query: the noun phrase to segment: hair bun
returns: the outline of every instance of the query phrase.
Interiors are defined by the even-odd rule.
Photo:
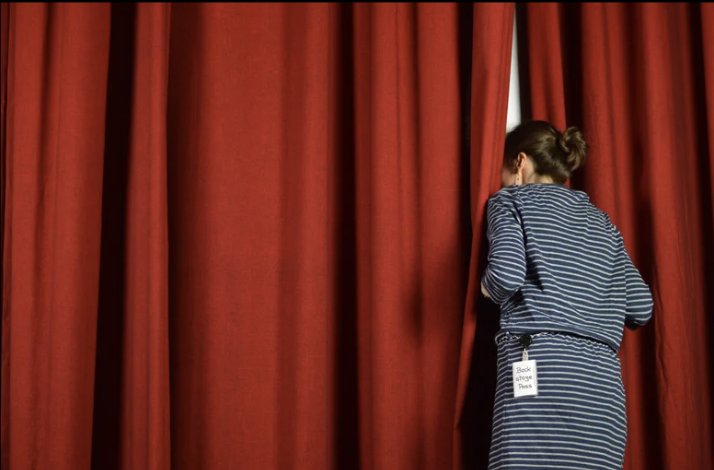
[[[586,142],[582,133],[577,127],[571,126],[564,131],[563,133],[558,135],[557,143],[559,148],[565,157],[566,165],[571,172],[583,165],[585,161],[588,147]]]

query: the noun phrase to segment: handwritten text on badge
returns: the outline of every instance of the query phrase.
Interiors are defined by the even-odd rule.
[[[533,396],[538,395],[537,382],[537,377],[536,360],[527,360],[513,363],[513,375],[514,397]]]

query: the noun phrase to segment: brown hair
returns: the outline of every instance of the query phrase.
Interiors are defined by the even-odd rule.
[[[540,175],[550,176],[556,184],[564,184],[572,172],[584,164],[588,146],[580,130],[575,127],[569,127],[562,133],[546,121],[529,121],[521,124],[507,134],[504,152],[504,164],[515,172],[518,153],[522,152],[532,159],[535,172]]]

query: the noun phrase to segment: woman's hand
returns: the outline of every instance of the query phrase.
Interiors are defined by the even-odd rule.
[[[483,281],[481,284],[481,291],[483,295],[487,298],[491,298],[490,297],[483,284]]]

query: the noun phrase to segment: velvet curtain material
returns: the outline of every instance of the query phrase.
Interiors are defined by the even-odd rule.
[[[656,298],[653,321],[639,332],[626,332],[621,354],[630,418],[626,470],[712,468],[712,334],[714,126],[714,11],[709,4],[633,4],[393,3],[2,3],[2,400],[2,469],[264,469],[485,469],[489,451],[495,375],[496,307],[478,293],[486,255],[485,202],[499,187],[508,98],[513,16],[518,12],[524,116],[580,126],[591,145],[589,162],[571,181],[611,215]]]

